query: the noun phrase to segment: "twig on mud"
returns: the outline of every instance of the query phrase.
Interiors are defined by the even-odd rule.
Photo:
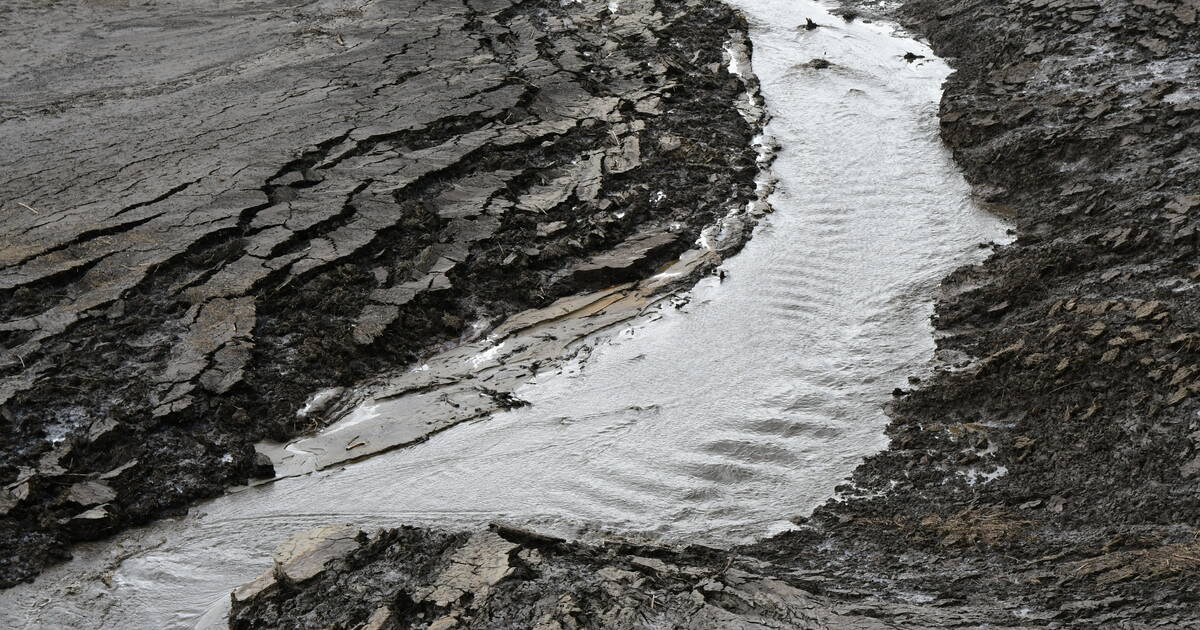
[[[36,215],[40,215],[40,212],[31,206],[22,202],[17,202],[17,204],[27,209]]]

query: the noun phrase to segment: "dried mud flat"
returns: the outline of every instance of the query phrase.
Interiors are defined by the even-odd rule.
[[[728,71],[722,50],[745,25],[730,9],[714,1],[577,3],[470,0],[461,3],[243,0],[212,5],[136,1],[61,3],[16,2],[3,7],[2,213],[0,226],[0,586],[31,579],[46,565],[67,556],[69,545],[185,509],[191,502],[270,471],[252,446],[261,439],[287,439],[321,424],[320,417],[296,415],[310,394],[403,367],[418,357],[483,335],[508,315],[646,276],[693,245],[703,229],[756,198],[757,153],[750,144],[758,125],[745,119],[746,82]],[[702,274],[713,261],[689,268]]]
[[[945,85],[941,133],[981,196],[1013,219],[1018,238],[980,266],[959,270],[945,281],[937,309],[939,369],[932,378],[894,396],[889,450],[867,460],[835,500],[800,522],[800,529],[733,551],[568,543],[505,527],[460,536],[407,528],[353,537],[354,528],[321,533],[282,548],[275,569],[234,594],[233,628],[299,627],[434,628],[859,628],[1200,627],[1200,447],[1196,235],[1200,162],[1200,33],[1195,2],[1084,0],[916,1],[903,5],[894,16],[924,35],[958,70]],[[846,20],[881,12],[876,6],[846,6]]]

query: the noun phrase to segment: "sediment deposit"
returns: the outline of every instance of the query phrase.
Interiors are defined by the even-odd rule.
[[[306,4],[279,12],[251,1],[208,13],[170,3],[125,9],[94,1],[52,16],[28,2],[7,10],[28,25],[2,36],[12,44],[1,134],[7,173],[3,241],[2,521],[5,583],[29,578],[70,543],[182,508],[252,474],[256,440],[291,438],[325,416],[294,413],[326,387],[350,385],[476,337],[506,315],[644,278],[694,244],[703,228],[755,198],[754,126],[736,108],[746,88],[721,55],[743,18],[715,2],[480,2],[462,6]],[[939,132],[983,203],[1012,221],[1016,239],[942,281],[935,314],[935,368],[893,392],[887,449],[865,460],[832,499],[785,533],[733,549],[564,540],[502,523],[465,532],[332,524],[283,540],[268,571],[231,593],[233,628],[860,628],[1199,627],[1200,349],[1195,295],[1200,127],[1200,37],[1195,0],[911,0],[897,9],[847,3],[836,18],[795,16],[796,38],[865,19],[893,18],[925,37],[955,68],[942,97]],[[84,55],[73,41],[84,36],[140,54]],[[798,59],[796,72],[838,72],[836,62]],[[201,51],[191,66],[174,59],[180,49]],[[34,42],[54,55],[20,53]],[[497,390],[493,404],[520,404]],[[920,65],[922,50],[897,56]],[[673,203],[655,203],[669,184]]]
[[[692,245],[704,228],[755,198],[755,125],[743,118],[747,86],[726,68],[722,50],[743,24],[731,10],[715,2],[623,2],[617,12],[604,3],[514,2],[274,2],[245,0],[204,8],[189,2],[84,2],[67,6],[22,2],[5,6],[2,125],[4,211],[0,226],[0,585],[30,579],[47,563],[65,557],[67,545],[173,512],[255,474],[271,474],[252,446],[263,438],[283,440],[320,425],[321,419],[297,414],[309,396],[325,387],[353,385],[447,346],[476,338],[510,314],[562,297],[644,277]],[[663,188],[672,190],[671,203],[657,202]]]

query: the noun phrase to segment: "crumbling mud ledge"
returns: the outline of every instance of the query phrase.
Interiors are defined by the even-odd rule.
[[[895,17],[923,34],[958,70],[946,83],[941,116],[943,137],[983,200],[1012,218],[1017,238],[982,265],[959,270],[945,281],[935,320],[941,367],[930,380],[895,394],[888,450],[866,461],[835,500],[798,522],[799,530],[729,552],[606,545],[579,546],[505,529],[456,537],[408,528],[359,538],[347,552],[322,559],[324,571],[292,581],[284,559],[255,589],[235,594],[232,628],[356,626],[436,628],[535,627],[860,628],[1200,627],[1200,535],[1200,448],[1196,228],[1200,202],[1200,34],[1196,2],[1085,0],[912,0]],[[847,6],[847,19],[879,11],[869,6]],[[457,561],[487,556],[491,562]]]
[[[722,49],[746,27],[741,17],[714,0],[626,0],[620,3],[498,0],[369,2],[240,0],[206,8],[175,1],[150,3],[93,0],[48,8],[37,2],[13,2],[1,9],[4,28],[0,138],[4,211],[0,218],[0,587],[25,580],[67,553],[70,544],[177,511],[257,472],[256,441],[288,439],[322,422],[295,413],[315,390],[358,383],[453,344],[471,341],[514,312],[549,305],[558,298],[643,278],[693,245],[702,230],[755,198],[759,165],[750,141],[760,129],[742,116],[747,85],[728,70]]]

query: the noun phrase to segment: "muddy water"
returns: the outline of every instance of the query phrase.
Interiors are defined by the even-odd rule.
[[[368,526],[418,523],[457,526],[502,519],[573,535],[601,536],[608,532],[726,544],[784,529],[788,519],[823,502],[862,457],[884,446],[882,404],[907,375],[922,372],[934,349],[928,322],[933,287],[951,269],[980,255],[977,243],[1001,239],[1002,226],[970,203],[966,185],[937,140],[935,112],[946,65],[937,60],[903,61],[906,51],[932,57],[927,48],[874,25],[847,24],[811,3],[794,0],[737,0],[753,22],[754,66],[773,117],[769,131],[782,145],[774,167],[780,182],[771,200],[776,208],[741,255],[724,264],[727,280],[706,279],[686,296],[636,322],[577,347],[573,358],[518,391],[532,406],[447,430],[422,444],[357,463],[238,492],[196,508],[186,519],[158,524],[82,550],[75,561],[48,571],[36,584],[0,593],[0,626],[18,628],[102,627],[169,628],[219,625],[228,590],[265,569],[272,547],[292,531],[343,520]],[[808,17],[825,26],[812,31],[797,28]],[[805,64],[818,56],[833,64],[821,70]]]

